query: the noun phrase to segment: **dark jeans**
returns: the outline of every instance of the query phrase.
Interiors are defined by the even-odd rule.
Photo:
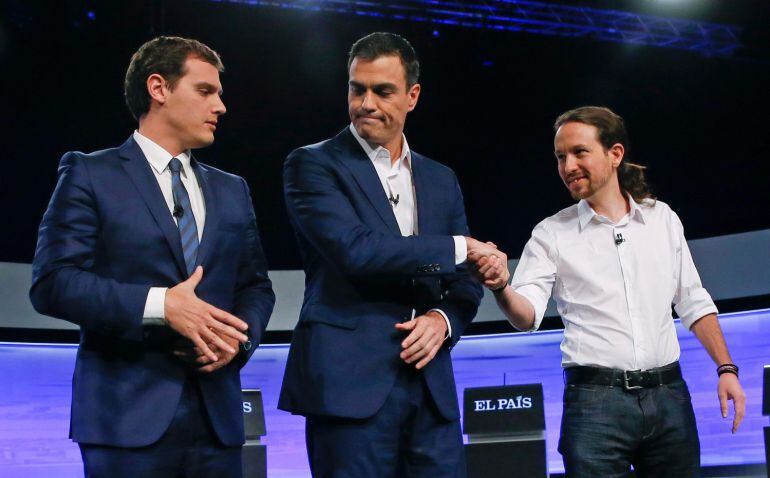
[[[404,366],[382,408],[373,417],[366,419],[357,419],[330,417],[307,417],[306,424],[307,449],[312,475],[316,478],[466,478],[466,468],[459,420],[447,421],[438,413],[422,375]]]
[[[700,446],[691,399],[686,383],[681,379],[673,383],[645,389],[628,391],[621,387],[575,384],[565,386],[564,403],[559,450],[563,457],[566,478],[625,477],[632,464],[638,477],[661,478],[687,478],[700,476]]]
[[[193,380],[187,380],[175,415],[168,429],[158,441],[146,447],[126,448],[86,444],[79,444],[84,465],[84,477],[89,478],[222,478],[238,478],[242,476],[241,447],[228,447],[221,445],[209,421],[198,386]]]

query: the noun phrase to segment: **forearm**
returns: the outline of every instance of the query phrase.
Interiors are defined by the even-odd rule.
[[[33,285],[30,291],[30,299],[35,309],[40,313],[75,323],[84,329],[111,336],[134,340],[142,340],[142,316],[145,303],[150,286],[120,283],[114,280],[100,277],[93,273],[72,267],[62,267],[39,277],[33,277]]]
[[[500,309],[514,328],[523,331],[531,330],[535,322],[535,311],[533,306],[526,298],[521,295],[516,293],[511,286],[505,286],[502,290],[496,291],[493,294]]]
[[[693,332],[717,365],[732,363],[732,362],[722,330],[717,319],[717,315],[712,313],[704,316],[698,320],[692,325],[691,330]]]
[[[372,227],[362,219],[354,203],[360,199],[352,196],[341,184],[334,169],[329,165],[334,163],[323,155],[301,149],[293,152],[287,159],[284,171],[284,187],[287,210],[291,222],[298,234],[306,241],[307,245],[349,277],[364,281],[387,282],[400,281],[405,277],[427,275],[455,273],[455,242],[451,234],[404,236]]]

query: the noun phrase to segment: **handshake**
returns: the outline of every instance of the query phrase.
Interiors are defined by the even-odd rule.
[[[504,252],[500,251],[494,243],[490,242],[485,243],[466,236],[467,250],[467,261],[472,275],[481,283],[489,289],[493,291],[498,291],[503,290],[508,283],[510,277],[510,273],[507,266],[507,256]]]

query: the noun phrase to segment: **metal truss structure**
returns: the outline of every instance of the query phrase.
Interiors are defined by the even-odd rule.
[[[466,1],[460,0],[392,0],[388,1],[356,0],[211,0],[219,2],[327,12],[447,25],[579,38],[588,38],[605,41],[681,49],[700,53],[707,56],[723,56],[730,55],[741,46],[738,27],[683,19],[666,18],[615,10],[608,10],[577,6],[560,5],[541,1],[501,0]]]

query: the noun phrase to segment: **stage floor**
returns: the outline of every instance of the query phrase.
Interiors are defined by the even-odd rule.
[[[77,346],[3,343],[0,347],[0,475],[4,478],[58,478],[83,476],[78,447],[67,439],[72,374]],[[721,419],[717,397],[715,367],[695,337],[677,324],[682,353],[681,363],[692,394],[701,442],[703,466],[735,465],[765,463],[762,428],[770,424],[769,419],[761,415],[763,366],[770,363],[770,309],[766,310],[721,315],[721,322],[734,360],[741,368],[741,379],[747,395],[747,415],[738,433],[730,434],[731,419]],[[541,382],[544,390],[549,471],[553,473],[563,473],[561,458],[557,451],[563,384],[560,362],[561,330],[528,334],[503,334],[463,338],[453,351],[458,398],[462,404],[462,389],[469,387]],[[263,392],[267,427],[268,473],[271,478],[296,478],[309,476],[305,452],[303,419],[277,410],[276,405],[288,349],[287,345],[261,346],[243,370],[243,388],[260,388]]]

